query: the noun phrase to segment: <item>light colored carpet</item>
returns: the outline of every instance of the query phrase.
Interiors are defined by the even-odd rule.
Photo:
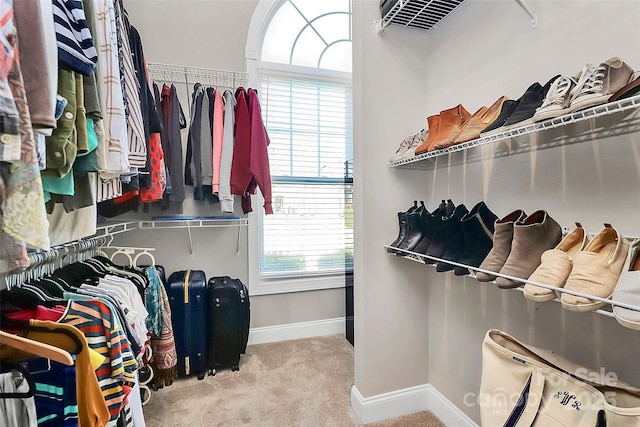
[[[151,400],[144,408],[146,424],[150,427],[170,426],[175,427],[234,427],[239,426],[272,427],[326,427],[352,427],[361,426],[350,406],[350,389],[353,382],[353,349],[342,335],[331,336],[249,346],[245,355],[241,359],[240,371],[222,370],[200,381],[195,378],[181,379],[153,394]],[[429,412],[422,412],[367,425],[373,427],[440,427],[445,425]]]

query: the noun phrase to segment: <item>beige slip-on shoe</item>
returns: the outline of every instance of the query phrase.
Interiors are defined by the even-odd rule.
[[[631,243],[626,261],[617,284],[613,293],[612,299],[615,301],[632,305],[640,308],[640,239],[636,239]],[[626,308],[614,305],[613,312],[617,321],[622,325],[628,328],[636,330],[640,330],[640,311],[633,310]]]
[[[630,245],[629,241],[620,235],[618,231],[609,224],[605,224],[603,228],[583,250],[575,254],[572,261],[573,267],[565,285],[565,289],[583,293],[603,298],[610,298],[618,281],[627,257]],[[568,310],[581,312],[597,310],[607,304],[604,302],[591,300],[586,298],[563,293],[561,297],[562,306]]]
[[[541,257],[541,263],[529,278],[530,281],[546,284],[557,287],[563,287],[571,271],[573,256],[579,251],[583,250],[589,242],[589,238],[587,233],[580,223],[576,222],[576,228],[569,232],[555,248],[545,251]],[[524,296],[528,299],[538,302],[542,302],[552,300],[556,297],[555,291],[530,284],[525,284],[524,289]]]

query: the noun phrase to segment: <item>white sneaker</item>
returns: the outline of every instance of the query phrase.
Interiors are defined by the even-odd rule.
[[[390,164],[391,163],[408,158],[414,157],[416,148],[426,139],[427,131],[423,129],[418,133],[407,138],[401,142],[400,146],[394,155],[389,160]]]
[[[573,112],[593,106],[606,103],[612,94],[626,85],[632,77],[634,72],[620,57],[613,57],[596,67],[588,63],[583,70],[582,74],[573,90],[569,108],[569,112]]]
[[[541,106],[537,108],[532,120],[534,122],[538,122],[559,116],[568,113],[571,99],[571,91],[577,84],[581,72],[576,77],[562,76],[555,80],[551,86]]]
[[[409,148],[398,160],[402,160],[414,157],[415,155],[415,151],[426,139],[428,134],[428,130],[423,129],[417,134],[413,136],[413,141]]]

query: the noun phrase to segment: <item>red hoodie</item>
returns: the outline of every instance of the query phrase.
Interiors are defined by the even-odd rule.
[[[256,185],[259,187],[265,201],[264,208],[266,214],[272,214],[272,194],[270,170],[267,146],[268,147],[270,140],[262,119],[261,110],[258,98],[257,91],[253,89],[248,89],[248,101],[249,113],[251,121],[251,144],[249,168],[251,175],[251,180],[247,189],[248,193],[255,195]]]
[[[249,168],[251,144],[251,125],[248,106],[246,99],[246,90],[242,87],[237,87],[235,94],[237,102],[235,114],[235,125],[234,135],[235,137],[230,181],[231,189],[231,193],[236,195],[245,196],[247,188],[251,180],[251,174]]]
[[[260,188],[265,201],[264,208],[266,214],[272,214],[271,180],[267,148],[270,141],[262,119],[260,106],[256,92],[253,88],[246,91],[240,86],[236,91],[236,97],[237,101],[235,121],[235,139],[231,173],[231,193],[243,196],[242,205],[244,214],[252,211],[251,202],[249,194],[255,194],[256,187]]]

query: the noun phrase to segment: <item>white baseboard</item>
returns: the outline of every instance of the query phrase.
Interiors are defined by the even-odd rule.
[[[307,338],[345,333],[345,318],[334,318],[315,321],[303,322],[250,329],[248,345]]]
[[[477,427],[479,426],[459,408],[443,395],[434,387],[430,384],[426,384],[428,399],[427,408],[432,412],[447,426],[473,427]]]
[[[372,423],[413,413],[428,410],[432,412],[447,426],[464,427],[479,427],[471,419],[431,385],[427,384],[364,398],[354,384],[351,391],[351,405],[356,415],[362,423]]]
[[[353,410],[362,423],[366,424],[421,411],[428,410],[428,389],[426,385],[417,386],[365,398],[361,394],[354,384],[351,391],[351,402]]]

